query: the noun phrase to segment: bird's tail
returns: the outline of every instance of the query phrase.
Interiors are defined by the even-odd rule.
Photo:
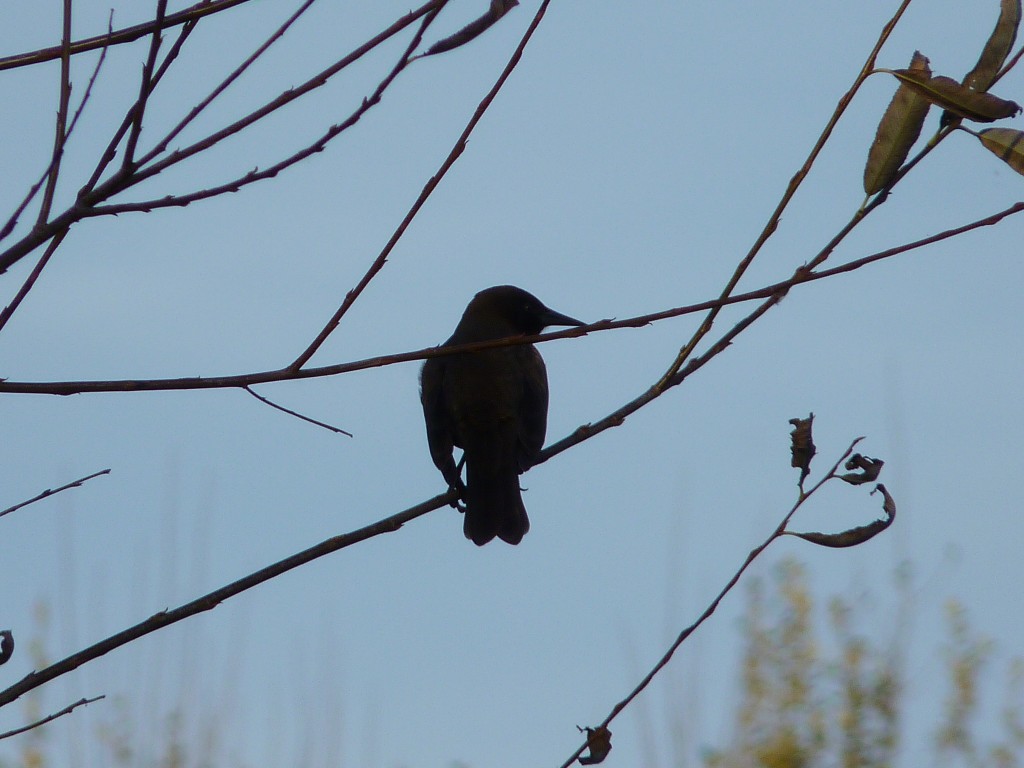
[[[464,535],[479,546],[487,543],[497,536],[509,544],[518,544],[529,529],[529,521],[520,491],[518,467],[513,455],[506,456],[494,455],[493,446],[489,446],[481,453],[474,451],[467,459],[466,507],[464,519]]]

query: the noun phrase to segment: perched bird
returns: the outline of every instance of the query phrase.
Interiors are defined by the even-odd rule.
[[[465,504],[464,534],[477,545],[484,545],[496,536],[510,544],[518,544],[530,527],[520,493],[519,474],[534,464],[544,443],[548,404],[548,387],[545,365],[535,346],[526,344],[427,359],[421,371],[421,396],[431,457],[450,487],[457,489]],[[533,295],[515,286],[492,287],[475,294],[446,346],[538,333],[553,325],[579,326],[585,323],[549,309]],[[462,448],[466,471],[465,485],[453,457],[453,446]]]

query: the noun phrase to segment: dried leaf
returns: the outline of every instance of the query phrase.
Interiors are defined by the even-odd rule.
[[[590,755],[578,757],[578,762],[582,765],[592,765],[602,763],[611,750],[611,731],[605,726],[581,728],[577,725],[578,731],[587,733],[587,745]]]
[[[1003,128],[991,128],[980,131],[976,134],[982,144],[1017,172],[1024,175],[1024,132],[1018,130]]]
[[[13,635],[13,633],[9,630],[0,631],[0,666],[9,661],[13,654],[15,645]]]
[[[964,78],[963,83],[969,88],[978,92],[986,92],[991,86],[1013,48],[1021,18],[1021,0],[1001,0],[1000,16],[993,31],[985,45],[977,64]]]
[[[812,430],[814,414],[810,413],[807,419],[792,418],[788,422],[795,427],[791,433],[791,451],[792,455],[791,466],[801,470],[799,482],[801,486],[809,473],[811,461],[817,450],[813,442]]]
[[[932,103],[937,105],[960,117],[979,122],[991,122],[995,120],[1014,116],[1022,110],[1016,102],[1001,99],[988,93],[979,93],[948,77],[942,76],[931,77],[911,69],[886,70]]]
[[[483,15],[465,26],[455,33],[437,42],[419,57],[428,56],[448,51],[460,46],[474,39],[494,24],[511,9],[519,4],[518,0],[491,0],[489,10]]]
[[[888,528],[894,520],[896,515],[896,506],[894,500],[883,484],[878,484],[872,494],[879,490],[884,495],[883,508],[885,518],[874,521],[867,525],[858,527],[834,534],[815,532],[801,533],[786,531],[786,534],[795,536],[819,545],[835,548],[842,548],[854,546],[864,543]]]
[[[862,471],[858,473],[850,473],[838,476],[839,478],[853,485],[859,485],[876,480],[884,464],[883,460],[870,458],[855,452],[844,465],[847,470],[853,470],[858,469]]]
[[[906,159],[913,145],[919,136],[930,105],[929,101],[902,82],[897,89],[878,126],[874,141],[870,149],[864,173],[864,190],[869,195],[873,195],[890,183]],[[928,58],[915,50],[909,70],[931,77]]]

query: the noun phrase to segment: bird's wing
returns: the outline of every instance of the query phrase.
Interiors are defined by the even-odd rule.
[[[523,406],[520,413],[519,446],[519,471],[523,472],[534,464],[544,444],[548,405],[548,387],[545,364],[539,352],[531,345],[517,348],[523,359],[521,368],[523,376]]]
[[[451,487],[457,487],[461,484],[458,471],[453,458],[454,439],[450,416],[444,401],[444,379],[446,367],[446,361],[440,357],[426,360],[420,374],[421,398],[430,452],[433,461]]]

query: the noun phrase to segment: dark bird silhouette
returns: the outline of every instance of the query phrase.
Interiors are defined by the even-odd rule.
[[[450,487],[457,489],[465,504],[464,534],[477,545],[484,545],[496,536],[510,544],[518,544],[530,527],[520,491],[519,475],[535,463],[545,438],[548,403],[548,387],[545,365],[534,345],[518,345],[429,359],[421,369],[421,396],[431,457]],[[530,293],[513,286],[496,286],[479,292],[469,304],[446,346],[538,333],[551,325],[584,325],[579,321],[550,309]],[[462,448],[466,471],[465,485],[453,457],[454,446]]]

